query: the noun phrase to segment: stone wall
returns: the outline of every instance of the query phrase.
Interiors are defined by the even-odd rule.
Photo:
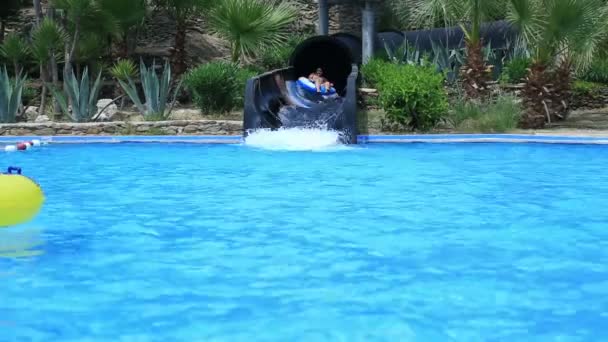
[[[577,94],[573,95],[570,103],[571,109],[595,109],[604,108],[608,107],[608,86],[590,92],[586,94]]]
[[[242,135],[242,122],[238,121],[204,120],[185,120],[183,121],[132,122],[111,122],[89,123],[62,123],[56,122],[34,123],[0,124],[0,136],[47,136],[70,135]]]
[[[361,37],[361,8],[359,4],[341,4],[330,6],[329,14],[330,22],[330,34],[341,32],[350,33]],[[295,24],[294,29],[298,31],[308,31],[317,32],[318,20],[318,9],[317,0],[297,0],[296,3],[300,8],[301,18]]]

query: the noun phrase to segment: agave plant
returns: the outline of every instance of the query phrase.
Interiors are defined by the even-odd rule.
[[[92,86],[91,84],[88,72],[88,68],[85,68],[80,81],[76,78],[72,68],[64,76],[64,89],[66,89],[67,99],[64,93],[56,89],[53,85],[48,85],[51,92],[58,102],[63,113],[75,122],[88,122],[97,112],[97,103],[101,86],[101,70]],[[70,112],[68,104],[68,98],[72,106],[72,111]]]
[[[232,61],[237,62],[243,57],[252,57],[260,50],[269,47],[273,48],[280,46],[290,36],[286,29],[298,16],[297,10],[289,1],[269,0],[225,0],[216,2],[212,7],[209,15],[210,27],[214,32],[231,42]]]
[[[442,42],[436,42],[431,39],[431,45],[433,52],[433,62],[436,66],[439,72],[443,72],[448,82],[452,83],[456,81],[458,72],[464,63],[464,52],[460,49],[449,49],[447,45]]]
[[[125,101],[125,95],[124,91],[120,85],[119,80],[127,83],[129,78],[134,78],[138,76],[138,71],[136,66],[131,60],[125,59],[121,59],[110,69],[110,73],[116,81],[117,85],[115,95],[117,98],[115,101],[120,98],[120,107],[121,111],[124,107]]]
[[[177,84],[170,104],[169,99],[171,84],[171,66],[166,62],[160,79],[155,70],[156,66],[155,61],[149,69],[141,60],[140,65],[140,77],[145,99],[145,104],[140,100],[135,83],[132,77],[127,77],[126,82],[118,77],[118,82],[142,115],[149,120],[166,119],[171,113],[176,100],[177,95],[181,87],[181,79]]]
[[[20,74],[16,75],[14,81],[9,78],[6,66],[4,66],[0,72],[0,122],[5,123],[13,123],[21,107],[22,101],[22,93],[26,78]]]
[[[18,75],[21,71],[22,68],[21,63],[27,60],[29,56],[29,50],[27,42],[20,36],[14,33],[10,33],[6,38],[0,47],[0,55],[13,64],[14,70],[14,75]]]
[[[385,51],[389,60],[393,63],[399,64],[420,65],[424,65],[424,57],[420,49],[417,48],[416,44],[411,44],[405,39],[400,46],[395,47],[391,47],[387,42],[384,43]]]
[[[521,38],[529,48],[532,56],[532,63],[522,94],[526,111],[520,124],[523,128],[539,128],[544,126],[546,122],[562,118],[567,114],[573,68],[586,68],[596,53],[599,45],[608,34],[608,8],[603,0],[510,0],[510,10],[508,19],[518,27]]]

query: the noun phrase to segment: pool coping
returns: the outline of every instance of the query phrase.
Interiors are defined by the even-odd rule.
[[[541,135],[531,134],[419,134],[414,135],[359,135],[357,140],[359,144],[388,143],[535,143],[558,144],[608,144],[608,137],[587,136],[559,135],[545,134]],[[12,144],[37,139],[52,144],[84,144],[107,143],[188,143],[211,144],[240,144],[244,141],[241,135],[204,135],[198,136],[192,135],[190,136],[0,136],[0,144]]]

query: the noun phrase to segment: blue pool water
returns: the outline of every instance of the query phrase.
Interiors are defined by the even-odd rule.
[[[608,331],[608,147],[522,144],[448,144],[374,145],[320,152],[285,152],[224,145],[121,144],[50,146],[26,153],[0,154],[0,165],[19,165],[42,185],[48,197],[44,208],[35,220],[20,227],[0,229],[0,341],[522,341],[607,341]]]

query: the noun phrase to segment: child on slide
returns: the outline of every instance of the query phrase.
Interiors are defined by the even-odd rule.
[[[321,92],[323,86],[325,88],[324,92],[328,92],[333,86],[333,83],[329,82],[323,75],[323,71],[321,67],[317,68],[316,72],[310,74],[309,76],[309,80],[315,84],[316,86],[317,93],[321,93]]]

